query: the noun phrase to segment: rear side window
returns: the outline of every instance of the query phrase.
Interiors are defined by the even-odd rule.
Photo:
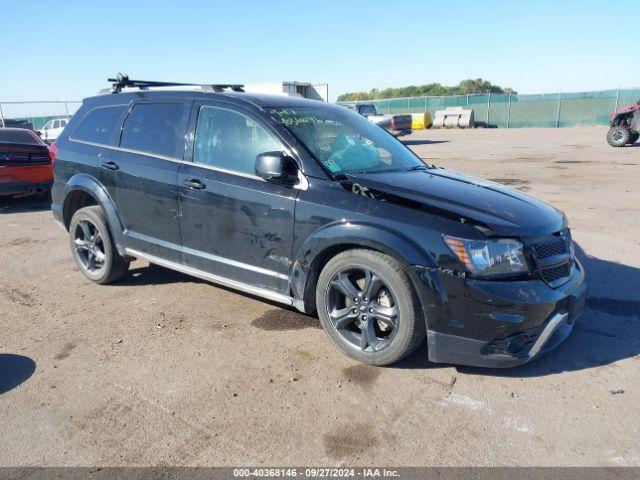
[[[120,147],[173,158],[181,159],[184,153],[185,135],[189,111],[188,106],[181,103],[142,103],[134,106],[124,123]]]
[[[119,105],[117,106],[100,107],[92,110],[83,118],[71,136],[71,138],[84,141],[107,145],[113,144],[111,141],[114,130],[119,129],[119,121],[125,110],[126,105]]]

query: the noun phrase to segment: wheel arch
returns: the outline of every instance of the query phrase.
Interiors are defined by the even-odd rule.
[[[353,249],[368,249],[386,254],[396,259],[405,267],[412,265],[435,265],[433,259],[416,244],[400,234],[386,229],[378,225],[364,224],[350,224],[339,223],[323,227],[307,238],[298,251],[293,262],[291,288],[294,299],[304,304],[304,311],[310,313],[315,310],[315,293],[318,278],[322,269],[330,259],[342,252]]]
[[[62,217],[65,228],[68,230],[72,218],[74,213],[81,208],[93,205],[97,205],[101,207],[105,216],[118,252],[122,257],[126,256],[124,241],[124,226],[118,214],[112,199],[104,187],[95,178],[85,174],[77,174],[70,178],[65,187],[62,205]]]

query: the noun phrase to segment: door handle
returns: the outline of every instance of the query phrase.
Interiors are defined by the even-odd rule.
[[[101,164],[101,167],[106,169],[114,171],[119,169],[119,167],[116,163],[112,161],[108,161]]]
[[[199,180],[195,179],[191,179],[183,182],[183,185],[191,189],[199,190],[203,190],[206,189],[206,185],[202,182]]]

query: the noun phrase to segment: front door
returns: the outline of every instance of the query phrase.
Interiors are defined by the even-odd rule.
[[[282,143],[271,129],[248,111],[222,103],[203,103],[196,106],[197,122],[194,129],[193,161],[181,164],[178,176],[178,197],[183,248],[183,260],[186,265],[238,282],[284,294],[289,294],[289,275],[291,268],[292,244],[295,202],[298,190],[265,181],[255,175],[255,158],[259,153],[285,150]]]

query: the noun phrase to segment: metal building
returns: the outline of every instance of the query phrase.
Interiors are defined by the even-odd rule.
[[[301,96],[306,98],[328,102],[328,84],[312,84],[307,82],[287,81],[270,82],[249,84],[244,84],[244,90],[248,92],[277,95]]]

